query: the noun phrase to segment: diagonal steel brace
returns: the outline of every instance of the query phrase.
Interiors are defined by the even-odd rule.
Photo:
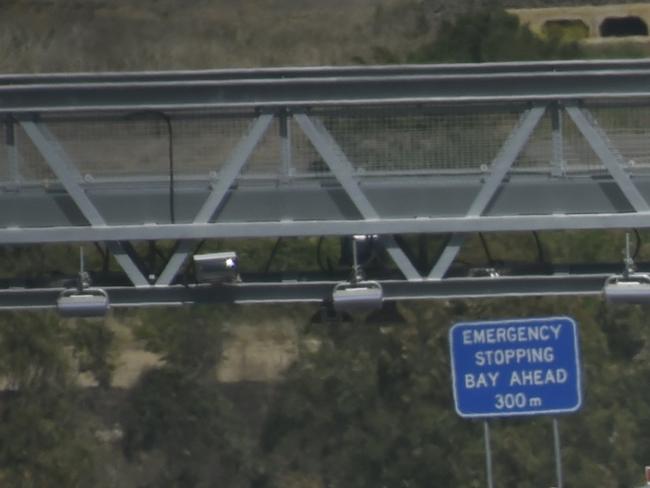
[[[566,111],[586,140],[608,171],[625,197],[637,212],[647,212],[650,208],[647,202],[622,166],[622,158],[620,154],[612,148],[605,135],[600,128],[594,125],[590,120],[596,120],[586,110],[573,106],[567,106]]]
[[[219,179],[192,222],[198,224],[208,223],[217,211],[224,200],[230,188],[262,138],[273,120],[273,114],[262,114],[254,121],[249,130],[239,142],[219,173]],[[192,241],[185,241],[180,242],[154,285],[159,286],[169,286],[191,252],[194,245]]]
[[[541,106],[526,110],[491,164],[492,170],[467,212],[466,217],[476,217],[481,215],[487,207],[494,196],[510,168],[530,138],[545,112],[546,108]],[[432,269],[428,277],[430,279],[439,280],[443,278],[459,252],[465,239],[464,234],[454,233]]]
[[[31,121],[19,121],[21,126],[34,144],[83,215],[93,227],[106,226],[106,222],[79,183],[82,179],[81,174],[72,163],[71,159],[57,139],[47,128],[44,124]],[[150,284],[137,265],[129,255],[121,242],[111,241],[106,244],[126,274],[136,287],[148,287]]]
[[[353,166],[341,148],[320,120],[301,113],[293,115],[296,121],[335,176],[364,219],[369,220],[376,220],[380,218],[376,210],[361,189],[354,173]],[[398,245],[393,236],[383,236],[380,240],[393,260],[400,270],[409,281],[421,280],[422,278],[402,249]]]

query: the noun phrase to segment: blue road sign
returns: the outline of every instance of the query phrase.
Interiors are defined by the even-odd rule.
[[[500,321],[457,323],[449,331],[453,387],[456,411],[461,417],[500,417],[524,415],[567,413],[579,410],[582,401],[581,392],[579,351],[576,324],[570,317],[553,317]]]

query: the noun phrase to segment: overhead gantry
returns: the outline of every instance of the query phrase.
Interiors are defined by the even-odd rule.
[[[113,267],[81,269],[83,277],[8,277],[0,290],[0,308],[53,308],[61,297],[94,289],[113,306],[223,302],[328,302],[340,283],[370,282],[381,288],[383,300],[600,293],[607,278],[622,271],[623,263],[555,264],[551,261],[495,266],[471,266],[456,259],[468,236],[477,234],[602,229],[643,229],[649,227],[650,167],[650,61],[568,62],[199,71],[195,72],[69,74],[0,76],[0,113],[5,127],[0,152],[0,246],[92,243]],[[343,252],[359,240],[351,236],[367,236],[382,253],[382,266],[365,266],[355,258],[348,269],[287,269],[277,273],[254,269],[233,273],[240,240],[291,237],[341,240]],[[220,267],[230,255],[233,259],[224,280],[202,280],[196,265]],[[414,249],[406,235],[429,236],[442,243],[432,258],[430,245]],[[215,255],[214,263],[195,256],[208,250]],[[154,248],[155,260],[145,255]]]

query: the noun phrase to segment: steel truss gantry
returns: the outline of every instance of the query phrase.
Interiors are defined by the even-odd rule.
[[[622,263],[559,264],[535,263],[498,269],[463,266],[456,261],[467,236],[479,233],[606,229],[642,229],[650,227],[650,62],[644,61],[571,62],[329,68],[300,68],[153,73],[0,76],[0,109],[5,135],[0,154],[0,244],[5,247],[65,243],[94,243],[119,266],[119,272],[91,272],[93,284],[108,292],[112,306],[224,302],[325,302],[348,271],[290,269],[282,273],[242,272],[240,280],[214,285],[188,279],[189,258],[204,240],[223,250],[238,239],[306,237],[343,238],[358,234],[374,235],[385,250],[386,264],[367,273],[382,285],[386,300],[408,299],[600,293],[606,277],[621,271]],[[56,298],[74,277],[27,279],[11,275],[0,289],[0,309],[54,307]],[[446,238],[434,260],[415,255],[402,236],[414,234]],[[169,253],[152,265],[142,254],[142,247],[172,241]]]

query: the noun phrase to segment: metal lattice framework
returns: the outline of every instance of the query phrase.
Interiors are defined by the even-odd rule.
[[[119,264],[119,273],[93,273],[94,284],[107,291],[113,306],[211,302],[324,301],[345,274],[326,269],[313,273],[297,269],[282,274],[246,273],[236,282],[210,286],[187,278],[188,260],[200,243],[236,239],[377,235],[391,263],[372,272],[388,299],[599,293],[607,276],[621,269],[619,263],[575,267],[544,265],[485,271],[458,265],[457,257],[467,237],[475,233],[634,228],[650,228],[650,61],[540,63],[238,70],[190,72],[14,76],[0,76],[0,110],[5,136],[0,143],[0,243],[4,246],[68,243],[100,243],[101,253]],[[14,275],[0,291],[0,308],[53,307],[67,280],[43,278],[30,283]],[[432,261],[408,249],[403,236],[409,234],[445,237],[444,245]],[[176,242],[154,266],[142,254],[142,242],[154,247],[161,242]]]

